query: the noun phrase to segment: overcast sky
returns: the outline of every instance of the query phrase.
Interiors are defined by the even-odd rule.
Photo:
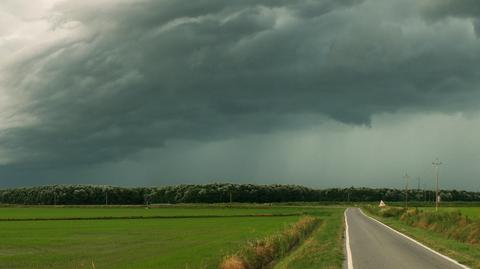
[[[273,0],[255,1],[195,0],[81,0],[1,0],[0,5],[0,187],[54,184],[107,184],[129,186],[152,186],[169,184],[223,182],[300,184],[319,188],[353,186],[404,187],[403,173],[407,172],[412,178],[410,184],[416,187],[420,176],[422,187],[433,188],[434,172],[431,163],[437,156],[444,163],[440,169],[442,187],[480,191],[480,0]]]

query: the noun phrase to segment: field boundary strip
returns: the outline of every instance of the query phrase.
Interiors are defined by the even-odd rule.
[[[196,215],[174,216],[113,216],[91,217],[69,217],[47,218],[0,218],[0,222],[21,221],[57,221],[80,220],[111,220],[134,219],[178,219],[201,218],[227,218],[260,217],[279,217],[300,216],[306,214],[300,213],[290,213],[286,214],[252,214],[230,215]]]
[[[297,221],[286,228],[284,230],[261,239],[254,240],[247,243],[233,254],[225,255],[219,266],[220,269],[238,269],[261,268],[269,268],[273,267],[274,263],[290,254],[294,249],[303,243],[305,239],[311,236],[313,232],[317,229],[322,221],[321,219],[307,215]]]

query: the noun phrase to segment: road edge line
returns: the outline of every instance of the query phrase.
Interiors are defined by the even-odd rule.
[[[351,251],[350,245],[349,234],[349,228],[347,218],[347,214],[346,214],[349,208],[348,208],[344,211],[345,225],[346,242],[347,260],[347,268],[349,269],[353,269],[353,263]]]
[[[376,219],[365,214],[362,209],[359,208],[360,212],[365,216],[384,226],[398,234],[430,251],[435,254],[455,264],[456,265],[461,267],[465,269],[471,269],[471,268],[467,266],[462,264],[455,260],[443,254],[442,254],[435,250],[427,246],[408,236],[398,231],[387,225]]]

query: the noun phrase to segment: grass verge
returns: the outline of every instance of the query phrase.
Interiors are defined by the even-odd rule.
[[[274,269],[303,269],[326,268],[332,269],[335,268],[342,268],[344,257],[343,249],[344,235],[344,226],[343,215],[344,209],[339,208],[329,216],[322,218],[322,223],[304,243],[276,265]]]
[[[252,241],[242,248],[236,253],[224,258],[219,267],[222,269],[252,269],[263,268],[267,266],[277,259],[283,257],[316,229],[320,223],[320,219],[310,216],[306,216],[283,231],[260,240]]]

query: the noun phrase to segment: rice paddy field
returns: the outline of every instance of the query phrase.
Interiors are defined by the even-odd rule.
[[[150,208],[140,207],[100,207],[96,206],[74,207],[6,207],[0,208],[0,220],[11,219],[17,220],[30,219],[68,219],[77,218],[81,219],[102,218],[142,218],[183,217],[234,216],[257,215],[280,215],[312,213],[317,215],[322,213],[318,209],[306,207],[268,206],[252,206],[238,205],[239,206],[208,205],[202,206],[188,205],[178,206],[151,206]]]
[[[330,237],[329,243],[338,246],[334,254],[326,255],[324,260],[318,259],[323,264],[334,264],[330,268],[340,268],[342,260],[342,240],[337,236],[343,230],[342,219],[344,207],[332,207],[242,206],[194,206],[185,205],[181,206],[160,206],[147,209],[140,207],[0,207],[0,268],[217,268],[223,256],[234,252],[249,241],[265,237],[278,232],[297,221],[306,214],[320,218],[323,223],[313,235],[319,238],[326,235],[320,232],[325,229],[338,231]],[[337,259],[330,259],[332,255]]]

